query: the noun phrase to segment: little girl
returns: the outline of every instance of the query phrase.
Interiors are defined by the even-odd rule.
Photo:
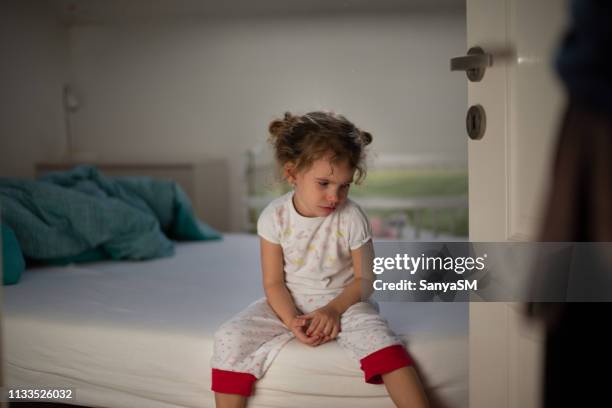
[[[314,112],[298,117],[286,112],[284,119],[272,121],[269,128],[276,158],[285,178],[295,189],[271,202],[261,214],[257,226],[261,244],[261,260],[266,297],[255,302],[216,331],[212,361],[212,387],[218,407],[244,407],[256,380],[262,377],[282,347],[294,337],[311,348],[335,340],[354,359],[359,361],[367,383],[384,384],[397,407],[427,407],[427,402],[411,360],[401,341],[389,328],[373,304],[366,299],[371,292],[371,266],[368,261],[373,253],[370,225],[364,211],[347,197],[355,175],[357,184],[364,176],[364,147],[372,142],[372,135],[357,128],[343,116],[324,112]]]

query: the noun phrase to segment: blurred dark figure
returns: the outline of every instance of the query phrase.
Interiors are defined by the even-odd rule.
[[[571,26],[561,46],[556,62],[556,67],[569,96],[569,104],[561,126],[557,147],[551,191],[548,200],[544,225],[540,237],[540,241],[612,241],[612,0],[572,0],[571,5]],[[531,305],[534,313],[547,321],[544,393],[544,408],[596,406],[612,406],[608,383],[612,337],[608,329],[612,316],[612,303],[566,303]]]

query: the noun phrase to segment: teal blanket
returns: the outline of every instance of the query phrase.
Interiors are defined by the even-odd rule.
[[[143,177],[131,177],[113,178],[104,176],[93,166],[80,166],[67,172],[49,174],[38,181],[8,178],[0,178],[0,201],[2,221],[13,229],[25,256],[37,260],[54,263],[108,258],[140,260],[173,255],[173,244],[170,239],[185,240],[219,239],[221,235],[195,217],[189,200],[181,188],[174,182]]]

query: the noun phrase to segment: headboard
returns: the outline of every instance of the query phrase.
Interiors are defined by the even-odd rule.
[[[191,199],[196,214],[199,218],[220,231],[228,231],[230,227],[229,196],[229,182],[228,167],[226,161],[222,159],[209,159],[205,161],[194,163],[88,163],[94,165],[107,176],[148,176],[156,178],[172,180],[178,183]],[[48,163],[36,163],[35,168],[36,177],[52,171],[63,171],[68,170],[81,163],[75,162],[50,162]]]

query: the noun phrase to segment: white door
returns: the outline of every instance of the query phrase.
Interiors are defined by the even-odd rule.
[[[486,131],[481,140],[470,140],[468,144],[470,241],[510,241],[535,239],[541,221],[540,210],[546,193],[550,166],[558,125],[564,104],[562,91],[554,73],[552,61],[565,24],[567,0],[467,0],[467,47],[479,46],[493,55],[493,62],[480,82],[468,82],[468,105],[482,104],[486,115]],[[540,406],[543,335],[541,329],[525,321],[520,303],[470,303],[470,408],[506,407],[527,408]]]

